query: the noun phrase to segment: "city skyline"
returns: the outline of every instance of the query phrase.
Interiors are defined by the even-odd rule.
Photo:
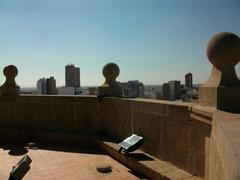
[[[10,64],[16,65],[19,71],[16,81],[22,87],[33,87],[39,78],[54,76],[57,82],[57,86],[65,85],[64,68],[66,64],[72,63],[81,68],[81,86],[99,86],[105,81],[101,70],[107,62],[115,62],[120,68],[120,74],[117,80],[123,82],[130,80],[138,80],[147,85],[152,84],[162,84],[171,80],[179,80],[184,83],[184,74],[192,71],[194,84],[203,83],[208,80],[211,70],[206,54],[206,47],[210,38],[218,32],[228,31],[240,35],[240,2],[236,0],[204,0],[199,2],[188,0],[173,0],[169,1],[153,0],[149,1],[145,0],[139,1],[135,0],[127,1],[93,0],[89,1],[65,0],[34,1],[26,0],[0,0],[0,70]],[[0,84],[4,84],[5,78],[0,72]],[[235,67],[240,76],[240,64]]]

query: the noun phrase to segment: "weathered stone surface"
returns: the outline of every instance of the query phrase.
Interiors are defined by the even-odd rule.
[[[16,104],[12,102],[0,102],[0,125],[6,126],[7,125],[16,125]]]
[[[159,146],[160,144],[164,144],[163,131],[164,126],[163,125],[163,118],[158,118],[160,117],[155,114],[149,114],[141,112],[142,113],[136,112],[134,112],[133,119],[133,132],[131,132],[141,136],[144,136],[145,146],[142,148],[148,152],[152,152],[151,153],[159,156],[164,155],[160,153],[164,153],[164,148]],[[151,138],[151,142],[150,144],[150,140]],[[158,146],[155,145],[158,144]],[[154,123],[154,127],[153,125]]]
[[[75,123],[74,128],[75,130],[80,132],[87,133],[87,130],[89,129],[85,128],[89,125],[87,123],[90,117],[89,112],[89,108],[91,108],[88,103],[78,103],[74,105],[74,109],[75,115],[76,116],[74,121]]]
[[[56,104],[54,108],[55,108],[55,114],[54,127],[57,129],[65,129],[69,130],[74,129],[75,122],[74,121],[74,111],[73,104]]]
[[[53,129],[54,127],[54,106],[53,104],[45,103],[37,103],[35,106],[35,121],[37,125],[37,127],[42,128],[49,129]]]
[[[191,147],[198,150],[199,151],[204,152],[205,150],[205,143],[206,137],[210,137],[211,129],[211,127],[207,124],[202,122],[196,121],[191,121]]]
[[[17,124],[21,127],[29,127],[33,128],[37,127],[37,125],[35,121],[35,116],[34,112],[35,110],[35,106],[33,104],[29,103],[16,103],[16,108]]]
[[[236,180],[240,178],[240,142],[239,138],[240,134],[240,130],[238,128],[240,125],[240,114],[233,114],[221,111],[217,111],[213,117],[213,124],[211,136],[210,141],[209,166],[209,179],[221,179],[225,180],[232,179]]]

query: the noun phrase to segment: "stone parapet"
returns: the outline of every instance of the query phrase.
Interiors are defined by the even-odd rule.
[[[217,111],[214,113],[213,120],[212,131],[210,140],[209,167],[209,175],[208,180],[236,180],[240,179],[240,122],[240,114],[234,114],[221,111]]]
[[[20,95],[16,101],[4,101],[0,99],[0,140],[23,141],[30,141],[34,140],[46,142],[68,143],[68,138],[72,139],[71,144],[75,142],[86,144],[90,135],[107,135],[120,141],[133,133],[143,136],[145,140],[142,150],[164,161],[167,161],[193,174],[203,177],[206,175],[205,169],[207,162],[205,158],[208,157],[208,141],[211,129],[211,114],[207,110],[205,114],[203,109],[195,108],[195,104],[189,103],[141,99],[113,98],[107,97],[99,101],[96,96],[42,96]]]

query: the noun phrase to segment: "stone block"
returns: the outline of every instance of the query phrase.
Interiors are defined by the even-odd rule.
[[[143,149],[151,154],[155,155],[162,156],[161,152],[163,152],[164,147],[160,147],[160,144],[164,144],[163,140],[163,131],[164,125],[163,127],[164,120],[163,122],[163,117],[159,116],[155,115],[157,114],[152,114],[136,112],[134,113],[133,114],[133,133],[144,137],[144,142]],[[153,125],[154,123],[154,127]]]
[[[153,114],[161,116],[165,116],[165,117],[169,116],[169,108],[168,108],[169,106],[164,104],[156,103],[145,102],[141,102],[140,104],[139,102],[139,107],[138,111],[145,113]]]
[[[17,124],[16,119],[16,104],[13,102],[1,102],[0,105],[0,125],[15,125]]]
[[[54,127],[54,104],[48,103],[37,103],[35,106],[35,114],[36,126],[39,128],[49,129],[53,129]]]
[[[191,148],[195,149],[197,151],[205,152],[205,145],[206,137],[210,137],[211,127],[211,125],[207,124],[206,123],[194,120],[194,121],[189,122],[191,123],[191,143],[190,141]]]
[[[85,133],[87,132],[89,128],[91,128],[88,123],[90,121],[89,112],[88,114],[89,108],[88,104],[77,104],[75,105],[74,106],[74,110],[76,114],[75,125],[74,127],[76,131],[81,131],[79,132]]]
[[[35,121],[35,112],[34,114],[35,109],[35,105],[30,103],[17,103],[16,105],[16,109],[17,121],[18,125],[22,127],[29,127],[33,128],[37,126],[36,122]]]
[[[173,117],[171,116],[176,117],[182,117],[182,120],[187,120],[187,117],[189,117],[189,112],[188,108],[189,108],[188,106],[174,105],[168,105],[169,115],[169,116]]]
[[[122,139],[126,138],[127,137],[131,134],[132,134],[133,130],[133,126],[134,112],[129,109],[128,107],[124,106],[123,107],[119,109],[118,118],[120,130],[119,133],[119,138]]]
[[[205,153],[200,151],[197,151],[195,155],[196,155],[196,175],[202,177],[204,177],[205,173]]]
[[[54,128],[56,128],[58,130],[74,130],[75,122],[75,115],[74,111],[73,104],[68,103],[66,104],[58,103],[60,104],[55,104],[54,110],[55,108],[54,115]]]
[[[221,110],[224,110],[232,112],[240,112],[240,87],[200,87],[199,90],[199,104],[206,106],[215,107]]]

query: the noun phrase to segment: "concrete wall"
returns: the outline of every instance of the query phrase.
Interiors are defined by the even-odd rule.
[[[216,111],[213,117],[213,124],[211,136],[210,141],[210,145],[209,168],[209,175],[208,180],[239,180],[240,178],[240,121],[240,114],[234,114],[221,111]]]
[[[119,141],[124,139],[133,133],[143,136],[145,140],[143,148],[144,151],[161,159],[168,161],[193,174],[203,177],[208,174],[208,147],[211,128],[211,113],[207,113],[203,110],[196,108],[194,104],[167,101],[138,99],[106,98],[99,102],[96,97],[92,96],[20,96],[16,102],[0,101],[0,140],[3,141],[35,141],[33,140],[48,142],[82,144],[87,144],[89,135],[96,134],[106,134],[119,140]]]

